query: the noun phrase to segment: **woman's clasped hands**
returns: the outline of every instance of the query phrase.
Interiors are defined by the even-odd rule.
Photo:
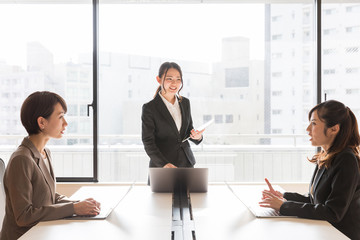
[[[269,188],[269,190],[263,190],[262,195],[262,201],[258,203],[261,207],[272,208],[278,211],[279,211],[281,206],[286,200],[281,192],[274,190],[274,189],[271,184],[267,178],[265,178],[265,182],[266,182]]]

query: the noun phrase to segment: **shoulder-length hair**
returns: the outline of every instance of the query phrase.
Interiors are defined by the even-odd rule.
[[[360,139],[358,125],[356,118],[352,111],[342,103],[338,101],[334,100],[330,100],[324,102],[317,105],[310,111],[308,117],[310,121],[313,111],[317,111],[317,114],[320,120],[325,123],[324,135],[326,135],[327,129],[339,124],[340,129],[328,151],[326,152],[323,150],[312,157],[309,161],[317,164],[321,167],[329,168],[331,166],[331,162],[335,155],[347,148],[351,149],[355,155],[360,165],[360,158],[359,149]]]
[[[183,86],[183,82],[182,71],[180,67],[177,63],[173,62],[165,62],[160,66],[158,76],[159,78],[163,78],[163,76],[165,80],[168,70],[174,68],[175,69],[179,72],[181,80],[181,86],[178,92],[177,93],[179,100],[180,103],[182,101],[182,97],[180,94],[181,89],[182,91]],[[154,98],[155,98],[157,94],[161,91],[161,88],[164,88],[164,82],[162,82],[162,83],[157,89],[155,93]]]

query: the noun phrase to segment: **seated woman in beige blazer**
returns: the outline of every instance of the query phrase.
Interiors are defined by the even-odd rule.
[[[54,93],[45,91],[32,93],[24,102],[21,109],[21,122],[30,136],[25,137],[21,144],[12,155],[7,166],[4,177],[4,185],[6,196],[6,211],[3,223],[0,239],[17,239],[38,222],[59,219],[75,214],[80,215],[95,215],[99,214],[100,208],[100,204],[92,198],[81,201],[73,201],[66,199],[66,197],[56,193],[56,186],[50,151],[45,147],[47,142],[52,138],[61,138],[64,131],[67,125],[64,115],[67,109],[65,101],[58,95]]]

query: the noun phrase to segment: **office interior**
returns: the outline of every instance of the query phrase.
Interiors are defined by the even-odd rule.
[[[180,94],[190,99],[194,126],[199,126],[213,118],[215,122],[204,131],[204,139],[200,145],[191,145],[197,162],[195,167],[209,168],[209,184],[215,186],[231,183],[242,185],[264,184],[265,177],[286,190],[306,193],[315,166],[307,160],[318,150],[311,145],[306,131],[309,110],[318,103],[330,99],[341,101],[360,119],[360,81],[360,0],[299,0],[293,1],[273,0],[236,0],[232,1],[196,0],[1,0],[0,5],[0,85],[0,111],[1,115],[0,134],[0,157],[6,162],[26,134],[19,117],[22,102],[31,92],[46,90],[58,93],[67,101],[68,109],[66,116],[68,127],[62,139],[49,142],[48,146],[52,152],[58,192],[70,196],[84,186],[127,186],[132,184],[147,187],[149,157],[145,153],[141,138],[141,106],[152,99],[158,85],[156,78],[158,69],[163,61],[176,61],[183,69],[183,88]]]

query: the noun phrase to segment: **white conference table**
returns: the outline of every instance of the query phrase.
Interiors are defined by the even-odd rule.
[[[172,201],[172,194],[168,193],[152,193],[148,186],[134,186],[108,217],[106,220],[61,220],[41,222],[32,228],[19,239],[24,240],[55,240],[88,239],[86,240],[99,239],[107,240],[114,239],[132,239],[167,240],[171,239]],[[109,187],[105,197],[103,189],[107,187],[84,187],[79,190],[88,192],[88,196],[84,196],[83,199],[89,196],[92,196],[101,202],[114,197],[118,188],[118,192],[124,192],[128,190],[129,186],[117,187]]]
[[[288,239],[295,240],[299,239],[316,240],[322,239],[331,240],[349,239],[326,221],[313,220],[296,218],[256,218],[226,186],[222,185],[209,187],[208,193],[191,193],[191,200],[193,215],[195,222],[196,239],[219,239],[230,240],[249,239],[253,240],[262,239]],[[263,189],[262,187],[256,186],[245,186],[250,188]]]
[[[295,218],[276,218],[262,219],[254,217],[249,211],[229,189],[226,185],[210,185],[207,193],[191,193],[192,212],[195,224],[195,234],[197,240],[268,239],[305,239],[309,240],[316,239],[338,240],[349,239],[326,221],[311,220]],[[95,239],[154,240],[171,240],[172,214],[172,194],[164,193],[152,193],[149,187],[144,185],[135,185],[106,220],[60,220],[38,223],[19,239],[50,239],[54,240],[73,239]],[[96,196],[95,192],[104,193],[103,187],[85,187],[85,190]],[[126,187],[119,187],[121,191],[125,191]]]

